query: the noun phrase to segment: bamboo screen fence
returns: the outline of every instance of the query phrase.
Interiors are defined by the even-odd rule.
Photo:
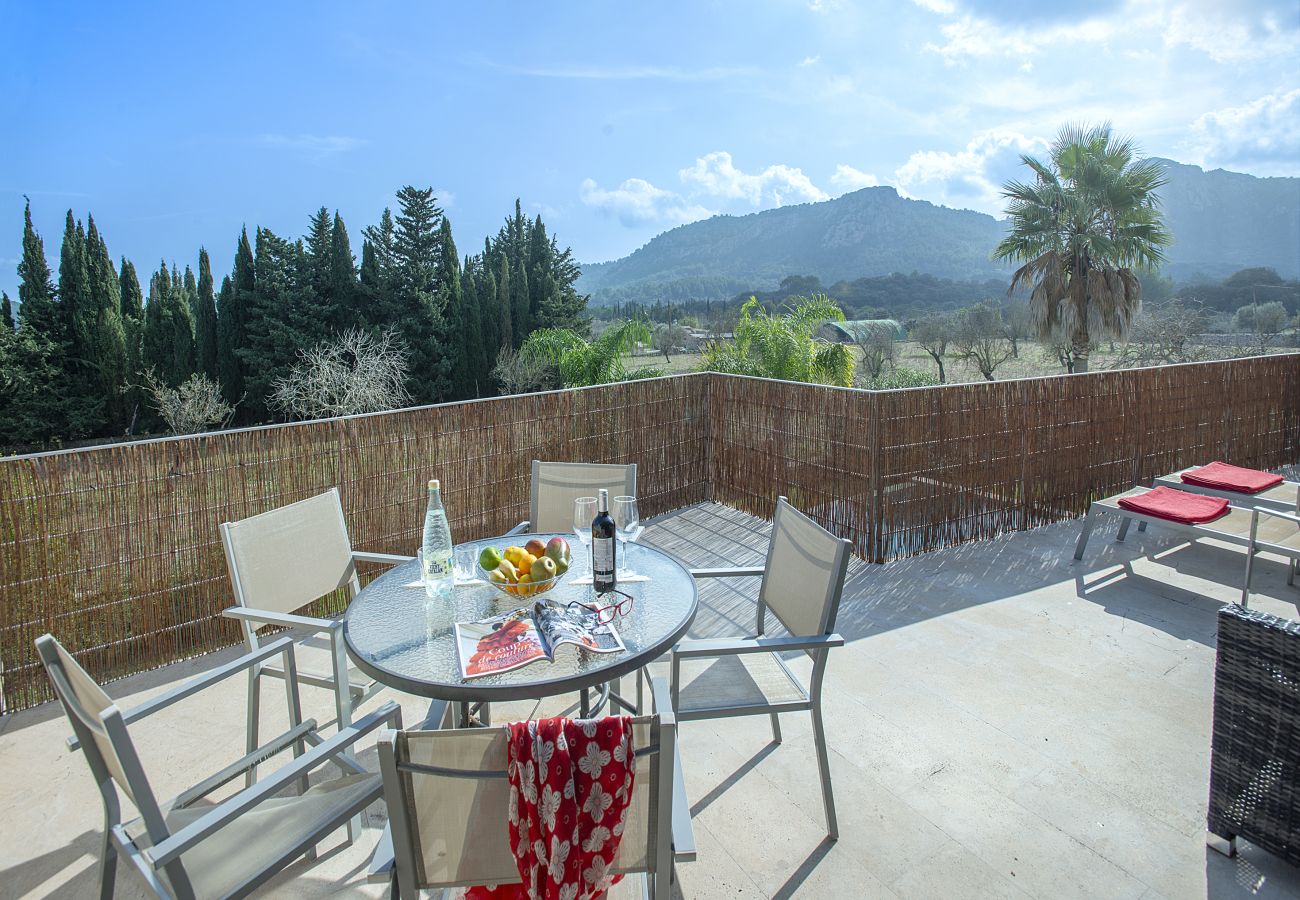
[[[1186,465],[1215,458],[1269,468],[1300,460],[1300,354],[1204,364],[888,392],[867,392],[711,374],[687,375],[622,384],[0,460],[0,673],[4,711],[18,710],[50,698],[32,643],[46,630],[55,634],[102,680],[150,668],[238,641],[237,629],[219,614],[231,601],[217,526],[339,486],[356,548],[410,554],[418,543],[427,478],[441,477],[454,534],[465,539],[501,533],[527,516],[530,460],[636,461],[644,515],[653,515],[711,498],[766,517],[779,493],[852,542],[865,559],[881,561],[1081,514],[1090,500]],[[320,602],[318,613],[338,612],[345,601],[339,595]]]

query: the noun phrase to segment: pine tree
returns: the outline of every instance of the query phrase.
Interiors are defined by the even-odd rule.
[[[359,305],[360,297],[356,261],[351,250],[349,236],[344,223],[336,210],[332,225],[329,264],[328,289],[332,312],[329,322],[335,330],[341,332],[351,327],[364,325]]]
[[[418,189],[408,185],[398,191],[399,213],[396,218],[393,244],[395,297],[398,313],[395,323],[407,345],[411,362],[408,378],[408,389],[416,403],[437,402],[447,396],[450,385],[451,361],[447,354],[445,317],[441,308],[437,277],[440,258],[441,210],[436,204],[431,189]]]
[[[0,292],[0,320],[0,324],[3,324],[11,332],[15,330],[17,326],[14,316],[11,300],[6,292]]]
[[[202,246],[199,253],[199,272],[194,309],[194,318],[197,370],[212,380],[219,380],[218,361],[218,327],[216,301],[214,293],[214,283],[209,255]]]
[[[231,279],[231,288],[227,297],[223,295],[218,311],[218,360],[217,367],[219,379],[226,401],[233,404],[239,403],[245,394],[244,364],[239,352],[246,346],[249,305],[256,289],[255,262],[245,227],[237,244]],[[237,415],[242,422],[245,417],[243,407],[238,407]]]

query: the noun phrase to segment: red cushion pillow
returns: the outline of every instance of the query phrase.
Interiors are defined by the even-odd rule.
[[[1228,512],[1229,503],[1227,499],[1194,494],[1167,487],[1160,486],[1135,496],[1119,498],[1118,503],[1122,508],[1147,515],[1185,524],[1200,524],[1220,518]]]
[[[1254,494],[1283,483],[1283,477],[1264,471],[1238,467],[1219,461],[1215,461],[1205,466],[1190,470],[1180,475],[1183,481],[1190,484],[1223,490]]]

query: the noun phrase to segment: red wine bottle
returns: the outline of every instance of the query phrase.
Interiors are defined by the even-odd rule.
[[[591,523],[593,584],[596,593],[601,594],[611,592],[616,588],[616,528],[614,518],[609,514],[608,490],[599,489],[598,513]]]

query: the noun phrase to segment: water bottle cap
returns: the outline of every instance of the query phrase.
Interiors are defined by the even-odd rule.
[[[440,490],[440,483],[438,479],[431,479],[428,483],[429,490]]]

